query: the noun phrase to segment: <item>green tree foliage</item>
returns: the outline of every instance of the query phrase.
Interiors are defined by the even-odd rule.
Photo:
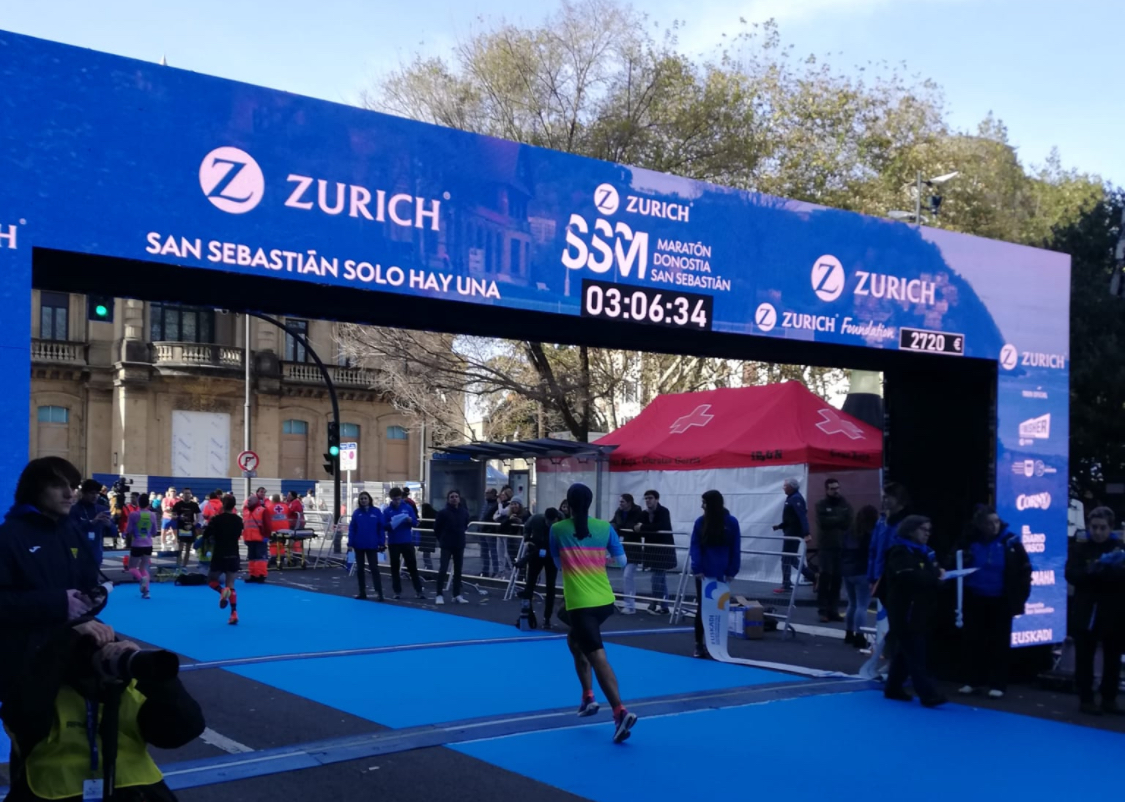
[[[1056,153],[1040,168],[1029,173],[1009,143],[1003,122],[989,115],[973,133],[951,130],[939,87],[900,68],[875,63],[847,71],[814,57],[799,58],[783,43],[776,24],[746,25],[704,57],[687,57],[677,47],[677,22],[657,37],[658,27],[647,16],[616,0],[564,0],[541,25],[523,26],[501,21],[456,44],[448,58],[418,56],[385,77],[362,98],[369,107],[442,125],[754,191],[882,216],[892,209],[914,210],[916,178],[959,170],[962,176],[945,186],[941,217],[930,223],[965,232],[1038,246],[1091,213],[1105,198],[1099,179],[1064,170]],[[497,345],[512,381],[476,383],[498,434],[564,429],[577,436],[616,425],[623,383],[635,383],[642,403],[661,393],[795,377],[823,395],[843,374],[825,369],[749,364],[524,343]]]
[[[1125,482],[1125,358],[1125,299],[1111,296],[1108,291],[1110,280],[1116,268],[1114,251],[1121,233],[1122,214],[1125,209],[1125,191],[1115,190],[1075,221],[1058,229],[1051,241],[1052,248],[1072,254],[1071,342],[1071,386],[1070,471],[1075,490],[1104,499],[1106,481]]]

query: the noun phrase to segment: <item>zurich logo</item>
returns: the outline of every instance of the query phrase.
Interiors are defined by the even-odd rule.
[[[999,357],[999,364],[1005,370],[1011,370],[1015,368],[1018,362],[1018,350],[1013,344],[1005,344],[1001,350]]]
[[[242,214],[255,208],[263,198],[265,186],[264,176],[257,162],[246,152],[234,147],[221,147],[213,150],[204,157],[199,170],[199,181],[204,194],[211,203],[221,210],[233,214]]]
[[[758,329],[764,332],[769,332],[776,326],[778,319],[776,310],[772,304],[768,303],[761,303],[756,311],[754,319]]]
[[[606,215],[612,215],[618,210],[620,201],[618,192],[615,187],[607,183],[603,183],[596,188],[594,192],[594,197],[595,205],[599,213]]]
[[[811,275],[811,283],[815,293],[820,300],[827,302],[835,301],[842,294],[846,281],[846,277],[844,269],[840,261],[832,255],[824,255],[814,262]]]

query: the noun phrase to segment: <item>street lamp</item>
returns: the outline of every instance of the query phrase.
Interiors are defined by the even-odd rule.
[[[918,171],[914,190],[915,198],[915,212],[910,212],[898,210],[889,211],[888,215],[891,219],[912,221],[921,224],[925,219],[922,215],[922,189],[923,185],[935,190],[941,186],[959,175],[959,170],[928,179],[923,179],[923,173]],[[929,196],[928,210],[935,218],[939,213],[943,197],[935,192]]]

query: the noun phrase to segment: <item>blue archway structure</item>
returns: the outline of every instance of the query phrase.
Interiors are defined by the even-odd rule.
[[[134,297],[474,333],[749,358],[879,368],[897,376],[903,426],[889,454],[900,454],[908,482],[940,504],[942,485],[972,474],[972,486],[952,492],[958,505],[993,494],[1000,513],[1025,539],[1039,572],[1028,613],[1016,621],[1016,645],[1061,641],[1065,633],[1069,314],[1070,258],[1059,254],[867,217],[526,146],[0,31],[0,259],[5,320],[0,332],[0,366],[7,383],[0,446],[0,495],[8,496],[28,449],[30,288],[109,292]]]

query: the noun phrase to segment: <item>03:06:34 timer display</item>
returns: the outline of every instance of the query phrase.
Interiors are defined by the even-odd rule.
[[[691,293],[671,292],[644,287],[623,285],[586,279],[582,283],[581,316],[635,322],[677,327],[689,327],[711,331],[712,321],[713,299],[709,296]]]

